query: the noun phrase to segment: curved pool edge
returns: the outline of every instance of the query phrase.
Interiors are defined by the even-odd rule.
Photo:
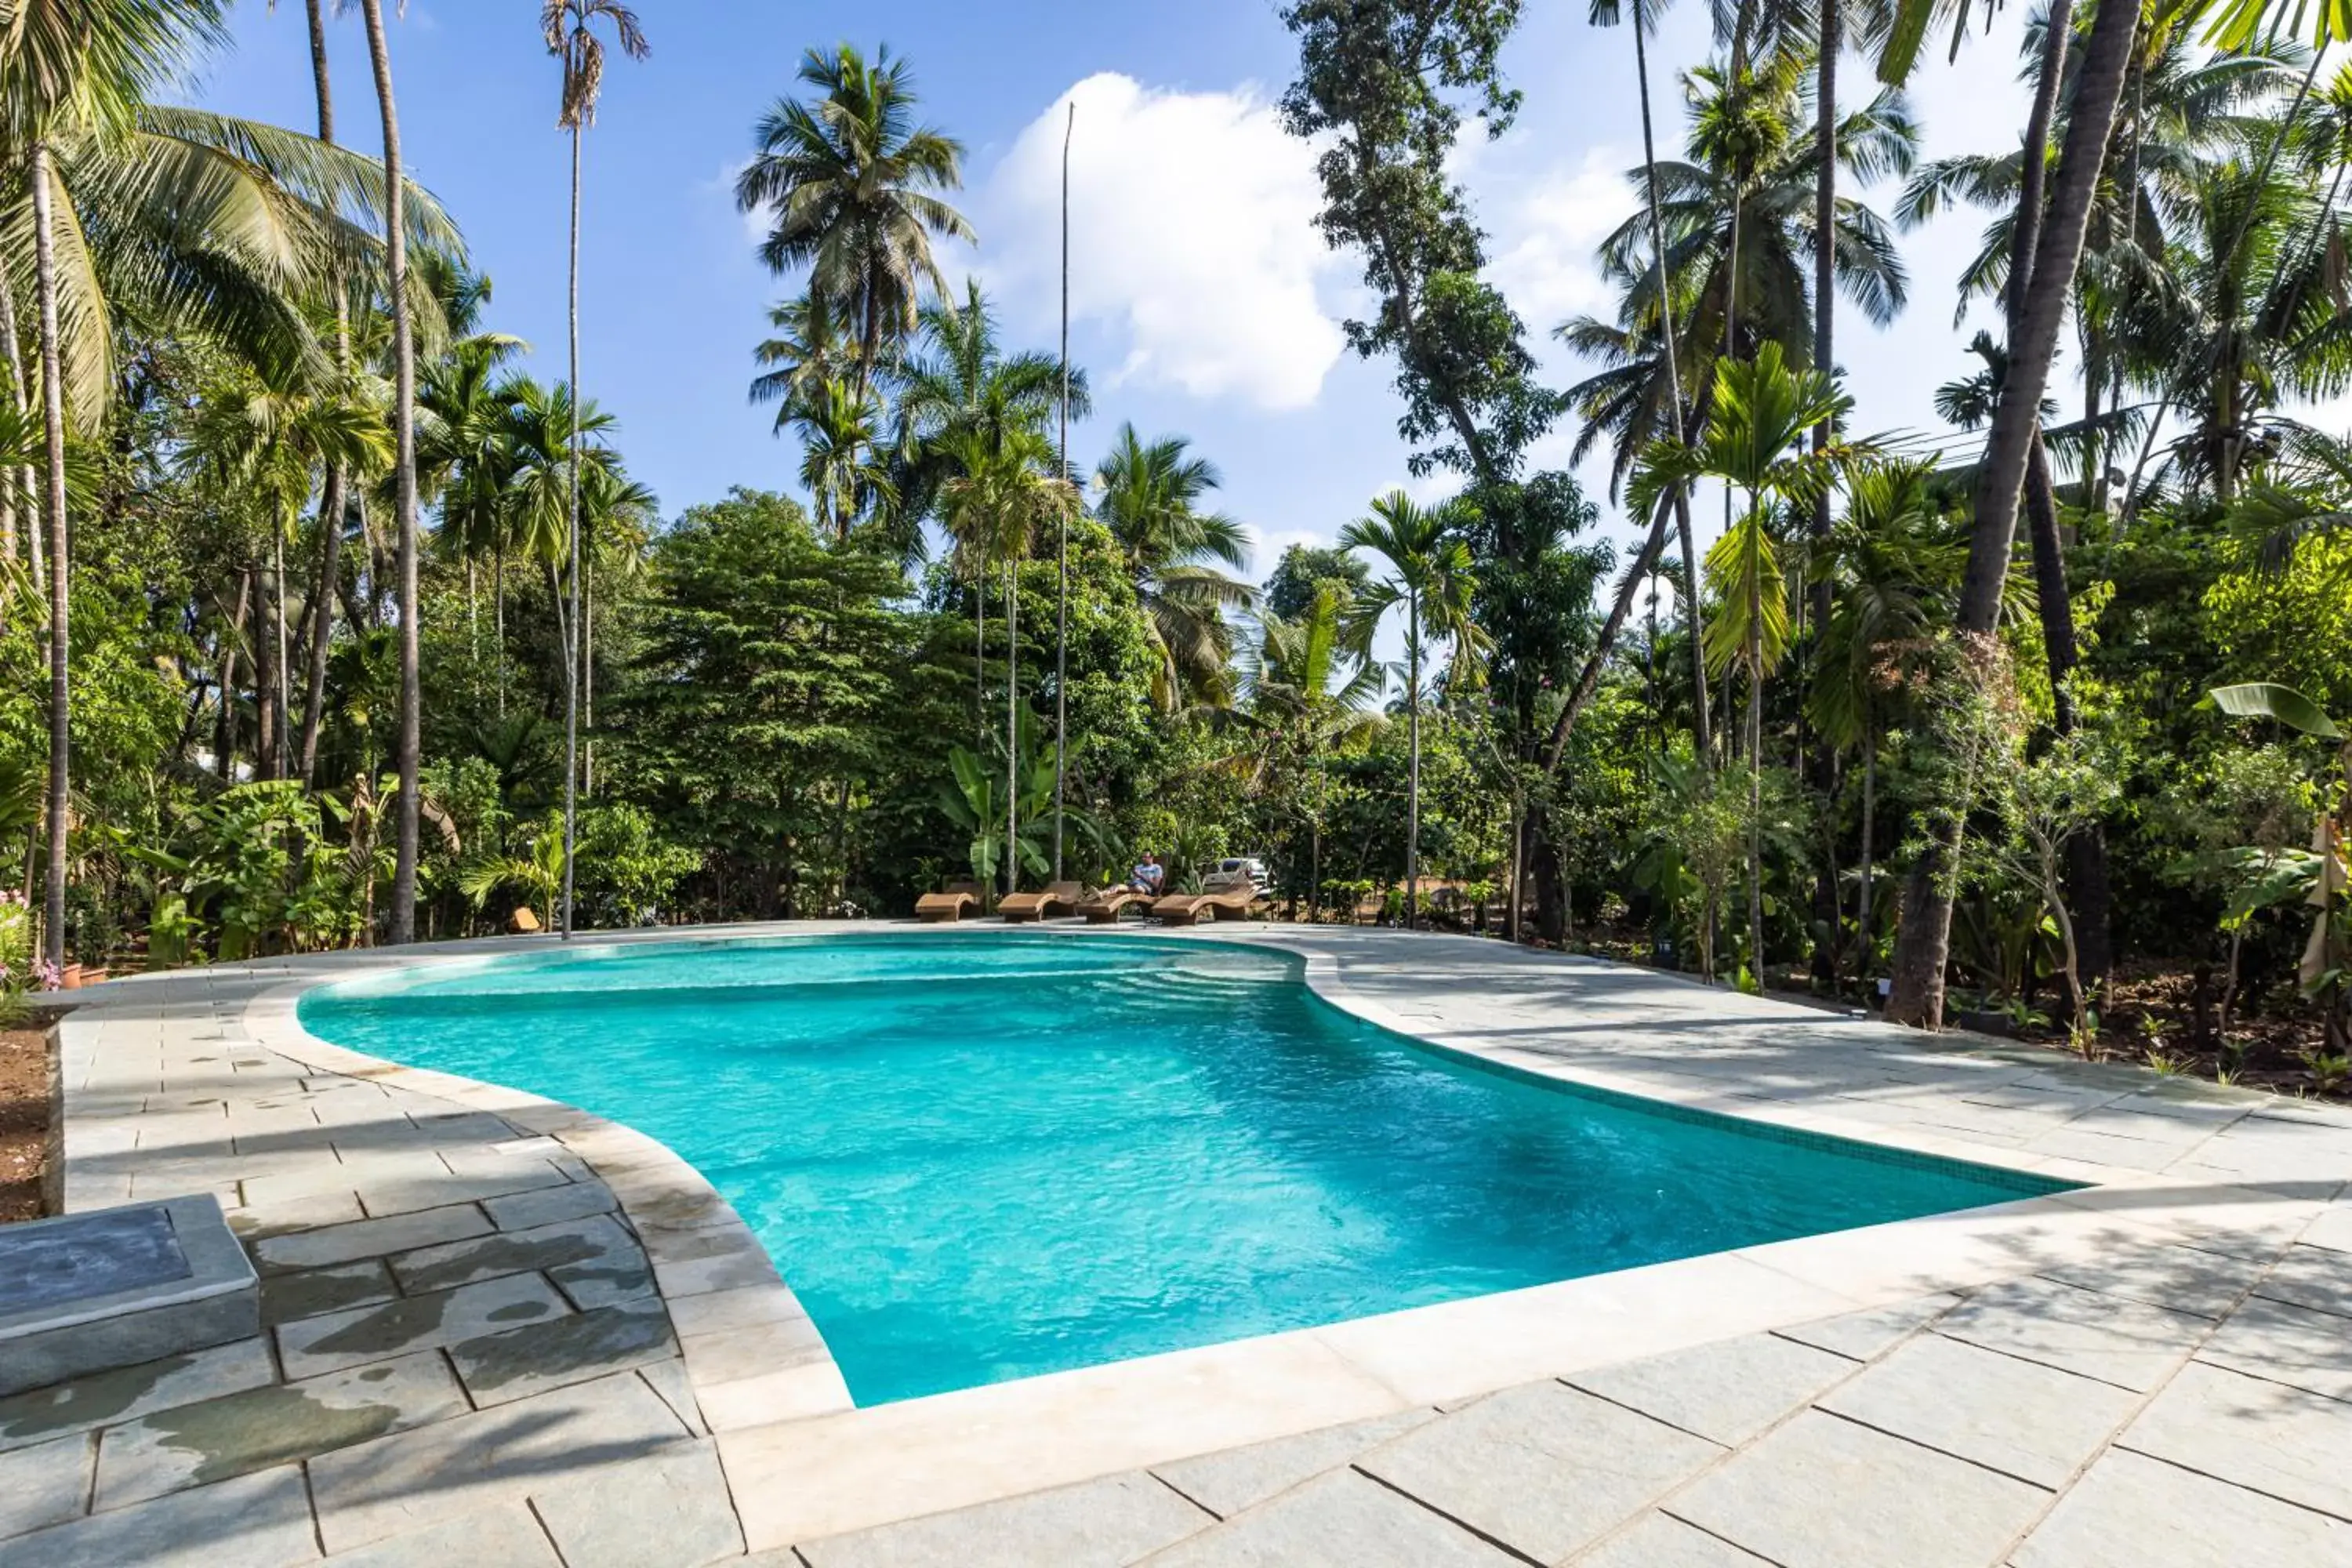
[[[827,1385],[818,1398],[782,1397],[798,1367],[766,1367],[751,1377],[692,1376],[753,1552],[1421,1406],[1458,1401],[1532,1381],[2034,1271],[2037,1262],[2096,1253],[2119,1228],[2136,1232],[2242,1199],[2168,1192],[2156,1174],[1889,1127],[1843,1115],[1835,1089],[1774,1102],[1636,1071],[1662,1045],[1627,1040],[1597,1060],[1543,1056],[1511,1045],[1472,1000],[1414,994],[1412,1013],[1391,1006],[1349,975],[1462,971],[1465,979],[1538,963],[1556,973],[1664,985],[1675,1013],[1696,1018],[1738,999],[1608,963],[1525,952],[1475,938],[1344,929],[1238,927],[1152,934],[1281,952],[1300,960],[1302,980],[1324,1002],[1435,1051],[1540,1079],[1760,1125],[2084,1184],[2083,1190],[1736,1250],[872,1406],[855,1406],[828,1353],[801,1386]],[[312,971],[299,959],[251,966],[288,977],[245,1004],[256,1043],[328,1070],[395,1083],[531,1128],[544,1126],[620,1194],[665,1173],[719,1204],[715,1229],[735,1238],[781,1301],[790,1290],[750,1230],[689,1163],[646,1134],[533,1093],[385,1061],[310,1036],[293,1011],[305,992],[357,975],[557,947],[551,939],[506,939],[364,955]],[[590,934],[582,942],[749,940],[923,930],[947,937],[961,928],[864,921],[782,923]],[[1821,1022],[1794,1005],[1762,1003],[1754,1022]],[[1874,1043],[1911,1050],[1920,1037],[1866,1023]],[[1044,926],[1075,941],[1113,931]]]
[[[706,1425],[715,1433],[852,1410],[856,1404],[822,1334],[750,1227],[703,1173],[659,1140],[624,1123],[526,1089],[391,1061],[310,1034],[299,1016],[299,1000],[310,992],[352,981],[526,952],[561,951],[554,942],[529,945],[453,943],[438,951],[412,950],[285,980],[246,1002],[241,1022],[253,1043],[323,1073],[355,1078],[449,1102],[467,1111],[488,1112],[526,1133],[552,1139],[605,1185],[645,1252],[685,1364],[686,1378]],[[660,938],[654,932],[585,933],[574,942],[604,944]],[[756,1335],[762,1370],[745,1373],[741,1335]]]

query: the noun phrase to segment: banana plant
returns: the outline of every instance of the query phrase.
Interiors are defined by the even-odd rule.
[[[961,746],[951,747],[947,758],[950,778],[939,782],[936,799],[950,821],[969,835],[968,863],[982,887],[995,888],[1007,848],[1005,795],[1009,778],[1018,780],[1016,830],[1013,839],[1020,870],[1040,878],[1051,875],[1055,760],[1051,747],[1040,744],[1033,714],[1021,712],[1013,766]],[[1090,845],[1106,864],[1116,858],[1116,845],[1101,822],[1087,811],[1065,805],[1065,828]]]
[[[2352,899],[2347,899],[2347,861],[2352,861],[2352,844],[2347,844],[2347,826],[2352,825],[2352,735],[2304,692],[2275,682],[2255,682],[2214,689],[2210,694],[2218,707],[2234,717],[2269,719],[2307,736],[2337,742],[2340,790],[2332,779],[2316,817],[2309,857],[2283,864],[2282,873],[2265,879],[2261,887],[2283,901],[2301,891],[2303,902],[2316,912],[2297,974],[2304,991],[2323,1005],[2327,1051],[2340,1054],[2352,1047],[2352,966],[2346,956],[2352,948]]]

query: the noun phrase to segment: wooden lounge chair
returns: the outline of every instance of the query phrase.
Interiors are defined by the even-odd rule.
[[[915,909],[918,918],[927,923],[950,923],[958,921],[968,912],[977,912],[982,900],[979,884],[971,881],[960,881],[948,884],[941,891],[921,895]]]
[[[1150,917],[1169,924],[1194,925],[1204,920],[1245,920],[1252,906],[1265,895],[1249,884],[1237,885],[1192,895],[1172,895],[1157,900],[1149,910]]]
[[[1076,907],[1076,912],[1092,924],[1117,924],[1128,908],[1137,905],[1150,906],[1152,896],[1125,886],[1105,889],[1084,900]]]
[[[1008,895],[1000,902],[998,910],[1006,923],[1020,923],[1074,913],[1089,896],[1083,883],[1073,881],[1057,881],[1036,892],[1017,892]]]

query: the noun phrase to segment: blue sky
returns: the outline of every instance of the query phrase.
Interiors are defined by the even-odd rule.
[[[887,43],[913,63],[928,118],[966,145],[965,209],[982,245],[949,258],[951,273],[976,267],[1002,304],[1008,337],[1021,346],[1054,346],[1060,106],[1075,96],[1073,357],[1096,377],[1097,416],[1073,432],[1073,458],[1089,464],[1125,418],[1149,434],[1182,433],[1225,474],[1224,507],[1256,531],[1261,574],[1286,541],[1328,539],[1376,493],[1407,480],[1389,368],[1344,353],[1336,324],[1355,307],[1357,263],[1328,252],[1307,223],[1318,202],[1308,150],[1281,135],[1271,108],[1296,60],[1272,0],[813,4],[774,0],[637,0],[655,53],[642,65],[615,59],[587,153],[583,383],[622,423],[617,443],[670,513],[740,485],[790,489],[797,454],[743,395],[767,307],[790,289],[764,272],[730,190],[760,111],[784,92],[808,45]],[[566,142],[553,126],[558,72],[539,40],[533,0],[413,0],[404,21],[389,19],[404,148],[412,171],[450,206],[497,289],[490,321],[534,343],[536,374],[563,374]],[[1465,146],[1457,163],[1488,234],[1493,274],[1523,316],[1557,385],[1579,374],[1544,336],[1565,314],[1606,309],[1590,262],[1593,244],[1633,208],[1622,174],[1640,155],[1629,33],[1588,28],[1581,4],[1532,5],[1505,59],[1528,106],[1505,140]],[[1933,385],[1970,368],[1951,329],[1952,281],[1979,227],[1971,216],[1943,221],[1906,241],[1913,308],[1885,333],[1848,314],[1840,343],[1864,431],[1930,426]],[[190,83],[196,102],[307,129],[315,123],[301,0],[242,0],[233,17],[235,45]],[[1933,63],[1914,100],[1932,153],[2013,145],[2023,106],[2013,82],[2019,6],[1949,68]],[[373,152],[378,122],[357,16],[332,24],[339,134]],[[1705,58],[1705,6],[1676,7],[1652,55],[1661,139],[1680,137],[1679,70]],[[1856,61],[1845,72],[1856,102],[1867,71]],[[1616,508],[1603,506],[1611,536],[1625,537]],[[1539,457],[1564,460],[1566,431]]]

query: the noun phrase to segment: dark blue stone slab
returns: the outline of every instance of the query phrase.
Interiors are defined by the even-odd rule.
[[[0,1229],[0,1314],[63,1304],[190,1279],[192,1271],[168,1214],[161,1207],[135,1207],[60,1218]]]

